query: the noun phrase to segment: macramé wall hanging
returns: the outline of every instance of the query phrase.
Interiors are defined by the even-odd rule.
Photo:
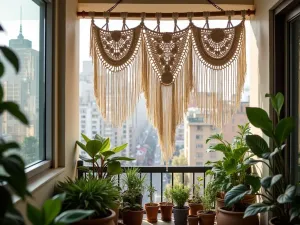
[[[206,23],[203,28],[196,27],[192,21],[193,14],[188,12],[189,26],[181,31],[177,25],[178,14],[174,13],[173,17],[175,25],[174,32],[160,32],[160,24],[161,14],[156,13],[157,27],[153,30],[148,29],[144,24],[145,15],[143,12],[141,24],[135,28],[129,29],[126,25],[126,13],[122,13],[123,23],[123,29],[119,31],[109,31],[109,13],[106,14],[106,23],[104,27],[100,28],[96,26],[92,18],[90,51],[94,65],[94,91],[97,104],[104,119],[116,126],[121,126],[133,113],[140,96],[144,92],[149,118],[157,130],[160,144],[164,159],[167,161],[172,158],[175,147],[175,135],[176,127],[182,122],[190,102],[196,105],[205,117],[206,121],[216,126],[220,127],[228,121],[235,112],[240,103],[246,72],[245,20],[246,10],[242,14],[243,20],[236,26],[232,25],[230,12],[227,28],[210,29],[208,19],[210,13],[205,13]]]

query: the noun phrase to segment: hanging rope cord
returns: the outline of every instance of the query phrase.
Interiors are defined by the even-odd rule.
[[[206,0],[217,9],[221,11],[226,11],[223,9],[211,0]]]
[[[113,6],[106,11],[107,12],[111,12],[124,0],[118,0]]]

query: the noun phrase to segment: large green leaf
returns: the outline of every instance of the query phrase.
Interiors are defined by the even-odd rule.
[[[275,132],[275,136],[276,140],[279,145],[282,145],[291,133],[293,130],[295,126],[295,122],[292,117],[288,117],[279,121],[279,122],[276,127]]]
[[[258,163],[265,163],[265,161],[261,160],[256,160],[251,158],[245,161],[246,166],[247,165],[254,165]]]
[[[24,113],[22,113],[17,103],[6,101],[8,102],[1,102],[0,105],[0,113],[2,113],[6,110],[7,111],[12,115],[22,122],[23,124],[28,125],[29,125],[29,122]]]
[[[24,198],[25,195],[27,191],[26,189],[27,183],[27,179],[24,171],[25,167],[24,163],[20,156],[16,155],[9,155],[8,157],[2,158],[0,163],[4,168],[6,172],[10,175],[8,182],[17,193],[20,197]]]
[[[98,134],[96,134],[95,137],[95,139],[101,141],[102,144],[106,139],[103,137],[102,137]]]
[[[282,177],[282,176],[283,175],[279,174],[274,176],[269,176],[265,177],[260,180],[261,185],[266,189],[270,188],[279,181]]]
[[[279,116],[284,103],[284,98],[283,94],[279,92],[280,93],[275,94],[277,95],[275,96],[271,94],[266,94],[266,97],[270,97],[271,99],[271,103],[274,109],[277,113]]]
[[[246,109],[246,113],[249,120],[252,125],[256,127],[261,129],[267,136],[272,137],[273,133],[272,122],[269,118],[267,112],[260,108],[247,107]]]
[[[245,183],[251,186],[252,190],[252,193],[257,193],[261,187],[260,179],[261,178],[257,176],[247,175],[245,177]]]
[[[27,204],[27,216],[30,222],[34,225],[39,225],[44,224],[43,221],[43,219],[42,212],[38,209],[30,204]]]
[[[244,214],[244,218],[251,216],[257,215],[259,213],[268,212],[266,211],[271,211],[275,208],[277,207],[274,205],[267,205],[263,203],[254,203],[256,204],[251,204],[253,205],[248,206]]]
[[[5,46],[0,46],[0,49],[8,61],[12,64],[18,74],[19,71],[19,62],[18,58],[14,52],[9,48]]]
[[[85,134],[81,133],[81,135],[86,142],[89,142],[90,141],[90,137],[89,139]]]
[[[69,210],[62,213],[58,216],[57,216],[55,220],[55,224],[61,223],[64,224],[71,224],[80,221],[89,216],[93,214],[95,212],[92,210],[81,210],[75,209],[77,210]],[[38,224],[41,225],[43,224]]]
[[[278,154],[285,148],[285,144],[281,146],[280,149],[276,148],[269,156],[269,159],[271,159]]]
[[[59,213],[61,209],[62,204],[60,200],[61,199],[48,199],[44,204],[42,209],[44,221],[44,225],[50,225],[54,220]]]
[[[82,150],[86,151],[86,145],[85,145],[82,143],[78,141],[76,141],[76,143]]]
[[[230,159],[226,159],[223,163],[224,169],[228,175],[229,175],[236,172],[236,170],[238,163],[235,159],[231,158]]]
[[[121,166],[120,162],[118,161],[110,161],[108,162],[108,166],[107,170],[108,174],[113,175],[121,174],[123,172]]]
[[[235,160],[239,161],[245,154],[249,149],[248,147],[240,147],[242,148],[234,149],[233,152],[233,156]]]
[[[89,156],[93,158],[98,154],[102,147],[102,145],[101,141],[97,140],[93,140],[89,141],[86,145],[86,151],[89,155]]]
[[[2,62],[0,62],[0,77],[2,77],[3,73],[4,75],[5,70],[4,66]],[[2,101],[2,96],[1,99]]]
[[[0,154],[8,150],[13,149],[19,149],[20,147],[18,143],[14,142],[10,142],[6,143],[1,143],[0,146]]]
[[[289,203],[293,202],[295,196],[296,190],[296,186],[292,185],[288,185],[285,191],[285,193],[280,195],[277,199],[278,203],[282,204]]]
[[[106,161],[110,156],[111,156],[117,153],[113,152],[115,151],[109,151],[111,150],[103,152],[100,154],[103,155]]]
[[[110,139],[109,138],[105,139],[105,140],[102,144],[102,146],[100,152],[101,153],[102,153],[109,150],[110,148]]]
[[[116,161],[134,161],[135,159],[134,158],[124,157],[114,157],[109,160],[113,161],[115,160]]]
[[[289,212],[290,216],[290,221],[292,221],[296,218],[299,218],[300,216],[300,205],[296,205],[292,207]]]
[[[247,135],[246,138],[246,142],[249,147],[253,153],[257,156],[261,158],[263,158],[263,154],[268,153],[270,153],[270,149],[269,149],[268,145],[264,139],[258,135]]]
[[[225,205],[228,206],[233,206],[231,205],[235,204],[241,200],[246,194],[250,194],[251,192],[245,185],[241,184],[239,185],[234,187],[229,191],[226,193],[225,198]]]
[[[116,147],[113,149],[111,150],[114,151],[116,153],[123,151],[127,146],[129,144],[125,143],[127,144],[124,144],[120,146]]]

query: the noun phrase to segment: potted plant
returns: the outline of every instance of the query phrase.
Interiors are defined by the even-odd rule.
[[[145,204],[145,208],[147,216],[147,218],[148,222],[152,223],[156,223],[157,222],[157,218],[159,207],[157,203],[153,203],[153,195],[156,191],[156,189],[151,185],[147,187],[147,188],[149,195],[148,195],[150,199],[150,203]]]
[[[198,217],[199,217],[199,221],[201,225],[214,225],[216,213],[212,210],[214,202],[215,202],[215,191],[212,182],[209,182],[204,192],[204,196],[202,198],[203,210],[199,210],[197,213]],[[222,223],[218,224],[221,225],[222,225]]]
[[[82,161],[93,164],[91,169],[85,166],[79,166],[78,169],[85,172],[89,172],[93,177],[97,176],[99,179],[110,178],[113,176],[121,174],[123,171],[121,167],[121,161],[129,161],[136,160],[132,158],[115,156],[118,153],[124,150],[127,146],[127,144],[122,145],[111,149],[110,138],[104,138],[97,134],[94,139],[90,139],[85,134],[81,134],[86,143],[86,145],[76,140],[76,143],[82,150],[88,154],[90,158],[87,158],[81,155],[79,157]]]
[[[172,202],[171,191],[171,187],[167,187],[164,192],[164,195],[166,199],[166,202],[161,202],[160,205],[161,216],[161,220],[165,222],[168,222],[172,220],[172,214],[173,206],[174,206]]]
[[[174,185],[173,189],[172,187],[170,193],[175,205],[173,208],[174,215],[175,225],[186,225],[187,223],[187,219],[188,215],[189,207],[185,206],[185,204],[189,198],[190,190],[189,188],[183,185]]]
[[[63,211],[75,209],[94,210],[94,213],[85,220],[83,220],[75,224],[82,225],[92,225],[96,224],[107,225],[114,225],[114,221],[116,214],[111,209],[115,207],[115,199],[117,199],[119,195],[119,191],[115,187],[109,180],[103,179],[99,179],[92,178],[88,179],[78,179],[74,181],[68,178],[65,182],[59,182],[57,186],[58,191],[66,193],[66,197],[63,203],[62,209]]]
[[[194,194],[192,198],[188,200],[189,208],[189,215],[197,215],[197,211],[202,210],[203,210],[202,199],[201,194],[200,196],[201,189],[203,186],[202,182],[203,180],[202,176],[197,178],[198,183],[194,185]]]
[[[145,174],[140,176],[139,174],[140,172],[138,168],[130,168],[125,171],[124,177],[123,175],[122,178],[122,182],[124,186],[122,190],[126,190],[122,193],[123,202],[130,202],[132,199],[133,196],[135,200],[134,204],[135,203],[141,205],[142,205],[143,193],[145,188],[144,183],[146,176]]]
[[[123,206],[122,213],[123,223],[126,225],[128,224],[133,225],[141,225],[143,221],[144,210],[143,209],[140,204],[137,204],[134,196],[132,197],[128,197],[126,198],[126,202],[123,202]]]
[[[225,196],[225,202],[228,206],[234,204],[248,194],[255,194],[262,197],[262,202],[253,204],[248,207],[244,214],[244,218],[252,217],[258,214],[270,211],[274,213],[276,217],[270,219],[269,224],[283,225],[299,223],[300,209],[299,199],[296,199],[296,186],[288,183],[287,180],[283,177],[285,173],[284,161],[282,155],[285,148],[285,143],[292,131],[295,123],[293,119],[289,117],[281,119],[281,112],[284,102],[284,96],[279,92],[276,96],[267,94],[266,97],[270,97],[272,106],[277,117],[277,121],[273,124],[266,111],[260,108],[256,108],[248,107],[246,110],[247,116],[251,124],[255,127],[259,128],[264,134],[270,138],[270,147],[263,138],[258,135],[249,135],[246,137],[246,141],[252,152],[257,158],[256,160],[252,159],[248,159],[248,164],[253,165],[253,164],[262,163],[269,168],[270,174],[260,179],[258,182],[253,180],[253,187],[255,184],[258,188],[249,190],[245,185],[241,184],[231,189]]]
[[[212,170],[207,172],[207,175],[212,175],[214,178],[213,182],[213,187],[217,192],[216,201],[217,199],[216,209],[221,208],[225,206],[224,201],[225,193],[235,186],[241,184],[250,185],[250,181],[254,179],[258,180],[255,174],[251,174],[251,166],[245,162],[254,155],[247,155],[249,148],[245,140],[246,136],[250,134],[249,124],[243,125],[245,126],[240,125],[238,126],[239,130],[238,135],[235,136],[233,143],[230,143],[225,140],[224,139],[222,134],[215,134],[208,138],[206,142],[209,143],[213,142],[214,144],[211,145],[207,151],[212,152],[216,151],[220,152],[224,155],[222,160],[214,162],[209,161],[206,163],[213,166]],[[246,204],[250,204],[255,202],[255,195],[246,195],[241,201]]]

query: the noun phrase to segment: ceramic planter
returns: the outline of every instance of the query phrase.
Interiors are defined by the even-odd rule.
[[[143,220],[144,211],[142,210],[138,211],[126,211],[122,213],[123,215],[123,223],[126,225],[141,225]]]
[[[290,223],[282,222],[277,218],[279,217],[273,217],[273,218],[269,220],[269,225],[293,225],[300,224],[300,221],[298,220],[292,222],[294,223]]]
[[[147,216],[147,218],[148,222],[152,223],[156,223],[157,221],[158,212],[159,208],[158,204],[154,203],[147,203],[149,204],[145,204],[145,208]]]
[[[203,210],[203,205],[200,203],[201,204],[197,203],[189,203],[189,209],[190,207],[189,211],[189,215],[197,215],[197,213],[199,210]]]
[[[257,215],[255,216],[251,216],[246,218],[242,218],[244,217],[244,212],[237,212],[229,211],[223,208],[219,208],[218,211],[217,220],[217,224],[222,225],[259,225],[259,220]]]
[[[197,215],[189,215],[188,218],[188,224],[191,225],[198,225],[199,221],[199,219]]]
[[[160,205],[161,215],[161,220],[167,222],[171,221],[172,219],[173,204],[172,203],[162,202],[158,205]]]
[[[103,218],[96,219],[84,220],[80,221],[76,223],[73,224],[75,225],[115,225],[114,218],[115,220],[116,215],[114,211],[112,210],[110,210],[110,216]]]
[[[221,194],[218,194],[216,200],[216,210],[218,213],[218,209],[221,208],[225,207],[224,198],[225,195]],[[247,204],[250,205],[256,202],[256,196],[254,195],[245,195],[243,199],[242,198],[241,203]]]
[[[175,225],[187,225],[187,220],[189,209],[189,207],[180,208],[174,207],[173,206],[174,217]]]
[[[197,212],[197,214],[199,218],[199,224],[204,225],[214,225],[216,214],[214,211],[210,211],[206,212],[201,210]],[[221,225],[223,224],[218,224]]]

